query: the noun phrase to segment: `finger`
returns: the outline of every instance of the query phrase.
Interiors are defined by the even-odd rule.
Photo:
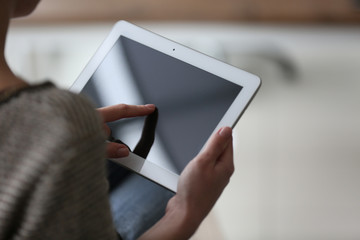
[[[216,133],[212,135],[207,144],[205,147],[204,152],[212,158],[212,159],[217,160],[224,151],[227,146],[228,146],[232,139],[232,129],[229,127],[223,127]]]
[[[235,167],[234,169],[233,153],[233,149],[232,138],[225,148],[223,152],[219,157],[216,163],[217,168],[221,168],[224,173],[229,177],[233,174]]]
[[[129,155],[129,150],[125,145],[113,142],[108,142],[107,145],[107,150],[106,148],[107,153],[107,157],[110,158],[118,158],[125,157]]]
[[[106,136],[110,136],[111,134],[111,129],[107,126],[109,125],[103,124],[103,127],[106,134]]]
[[[97,109],[101,115],[105,123],[106,122],[110,122],[118,120],[123,118],[127,118],[141,116],[149,115],[151,113],[155,110],[155,105],[151,104],[143,105],[137,105],[117,104],[119,105],[115,105],[101,108]]]

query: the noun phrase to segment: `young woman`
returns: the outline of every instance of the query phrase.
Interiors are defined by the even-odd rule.
[[[0,58],[0,239],[121,239],[116,230],[120,227],[114,225],[110,205],[105,170],[105,157],[123,157],[128,155],[128,149],[124,145],[105,142],[108,129],[104,123],[124,118],[148,115],[156,109],[154,105],[135,106],[122,104],[95,110],[89,102],[80,96],[57,88],[50,83],[31,86],[14,74],[9,68],[4,56],[5,40],[10,19],[31,13],[37,4],[38,0],[0,0],[0,47],[2,51]],[[181,175],[177,193],[168,202],[163,217],[138,238],[140,239],[188,239],[192,235],[211,209],[227,184],[234,170],[232,142],[232,133],[230,127],[224,127],[211,137],[204,151],[191,161]]]

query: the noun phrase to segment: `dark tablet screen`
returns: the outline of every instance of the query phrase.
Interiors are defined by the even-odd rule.
[[[152,103],[156,105],[159,111],[159,118],[156,130],[156,136],[154,145],[147,159],[179,174],[186,165],[199,151],[241,90],[240,86],[165,54],[122,36],[121,36],[112,48],[82,91],[87,96],[92,100],[97,107],[107,106],[120,103],[135,104],[141,104]],[[119,138],[133,148],[142,133],[143,118],[134,118],[122,120],[109,124],[115,138]]]

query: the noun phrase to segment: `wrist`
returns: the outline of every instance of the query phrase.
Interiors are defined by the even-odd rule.
[[[178,199],[178,196],[174,196],[169,202],[167,206],[166,212],[164,218],[165,221],[169,222],[173,222],[175,227],[173,231],[178,231],[176,235],[180,237],[175,239],[188,239],[194,234],[201,222],[201,217],[197,216],[195,209],[191,206],[185,201]]]
[[[155,239],[163,239],[182,240],[186,240],[190,238],[194,234],[200,223],[199,218],[196,217],[191,209],[179,199],[175,195],[168,203],[165,214],[157,223],[139,238],[140,240]]]

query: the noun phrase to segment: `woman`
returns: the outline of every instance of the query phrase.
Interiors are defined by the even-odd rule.
[[[0,0],[0,46],[3,53],[0,57],[0,239],[119,239],[112,219],[105,173],[105,157],[123,157],[129,154],[127,147],[116,143],[105,143],[107,128],[104,123],[124,118],[148,115],[155,110],[155,105],[135,106],[121,104],[96,110],[83,97],[58,89],[49,83],[31,86],[14,74],[7,65],[4,55],[5,41],[10,19],[31,13],[39,1],[34,0]],[[142,235],[138,239],[188,239],[192,235],[211,209],[227,184],[234,170],[233,161],[231,128],[225,127],[211,137],[203,152],[191,161],[180,176],[177,194],[171,198],[167,204],[164,216]]]

